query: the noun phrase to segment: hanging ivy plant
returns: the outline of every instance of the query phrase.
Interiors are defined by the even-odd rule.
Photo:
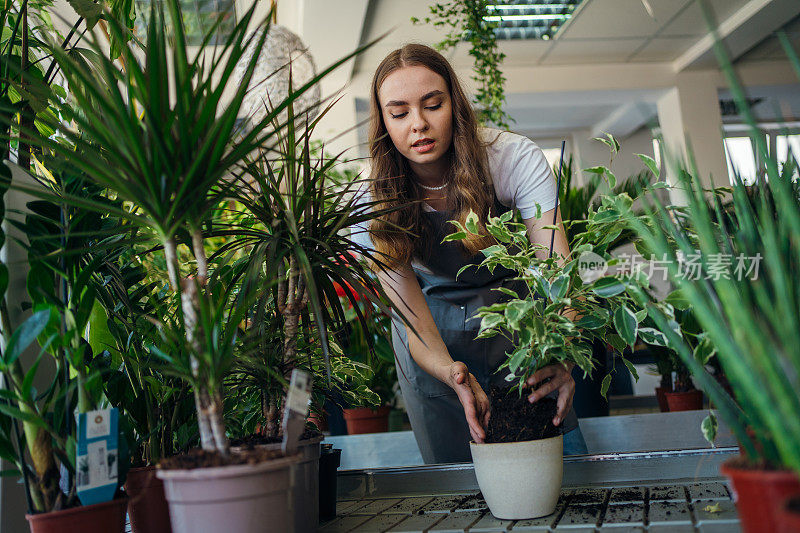
[[[470,55],[474,57],[473,78],[478,84],[478,89],[474,99],[481,124],[493,124],[504,129],[509,129],[509,121],[514,121],[503,109],[505,101],[504,86],[506,81],[499,67],[506,55],[499,50],[494,30],[497,25],[484,19],[488,14],[488,0],[453,0],[446,2],[438,2],[428,7],[431,15],[421,19],[412,16],[411,22],[415,24],[432,24],[436,27],[450,27],[445,39],[435,45],[436,49],[441,51],[452,49],[462,40],[470,43]]]

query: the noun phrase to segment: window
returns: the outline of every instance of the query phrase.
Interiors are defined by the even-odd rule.
[[[724,142],[729,178],[731,183],[734,183],[737,175],[745,185],[751,185],[755,183],[756,179],[756,161],[752,143],[750,137],[726,137]]]
[[[201,44],[204,36],[214,25],[220,16],[222,20],[217,28],[214,36],[209,43],[213,45],[223,43],[230,34],[236,23],[235,17],[234,0],[180,0],[181,7],[188,45],[196,46]],[[152,0],[135,0],[136,20],[135,31],[138,38],[143,39],[146,33],[146,17],[148,16]]]
[[[776,153],[779,164],[784,164],[789,158],[789,151],[791,150],[793,157],[800,162],[800,134],[795,134],[793,135],[776,135]]]

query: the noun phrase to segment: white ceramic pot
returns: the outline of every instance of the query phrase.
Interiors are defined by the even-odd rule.
[[[552,438],[523,442],[482,444],[470,443],[475,472],[479,486],[491,512],[496,518],[513,520],[534,518],[548,515],[554,512],[561,489],[563,470],[563,437],[560,435]]]
[[[299,454],[295,456],[275,459],[255,464],[246,464],[188,470],[159,470],[156,475],[163,481],[174,533],[285,533],[294,531],[293,503],[290,497],[290,470],[296,466],[300,458]]]

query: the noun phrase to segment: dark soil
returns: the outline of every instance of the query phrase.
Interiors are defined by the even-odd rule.
[[[244,450],[236,452],[231,452],[230,457],[226,458],[215,452],[208,452],[201,449],[194,449],[182,454],[162,460],[158,465],[158,469],[171,470],[189,470],[193,469],[245,464],[256,464],[274,459],[282,458],[284,454],[278,450],[268,450],[261,448],[260,449]]]
[[[493,387],[490,389],[491,413],[485,443],[499,443],[518,442],[551,438],[561,434],[561,428],[553,425],[552,421],[557,412],[557,403],[555,399],[545,397],[533,403],[528,402],[527,393],[520,396],[517,389]]]
[[[231,446],[249,448],[259,445],[264,445],[268,444],[281,443],[283,438],[282,435],[273,437],[259,434],[255,434],[239,438],[233,439],[229,442]],[[300,437],[300,440],[305,440],[314,438],[323,434],[314,428],[306,428]]]
[[[487,505],[483,496],[481,492],[475,494],[465,495],[462,499],[458,501],[455,507],[456,510],[461,509],[469,509],[486,508]]]
[[[786,508],[793,513],[800,514],[800,497],[794,497],[787,502]]]

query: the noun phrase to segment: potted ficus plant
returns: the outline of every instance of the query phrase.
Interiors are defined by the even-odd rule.
[[[716,350],[716,356],[734,393],[732,398],[694,356],[690,347],[665,330],[674,348],[739,441],[744,454],[723,464],[721,472],[731,480],[742,525],[745,532],[779,531],[778,516],[786,498],[800,492],[800,434],[797,415],[800,398],[798,352],[800,321],[797,305],[800,284],[793,273],[800,269],[800,191],[797,181],[797,158],[791,154],[786,161],[779,161],[774,153],[769,151],[724,48],[716,38],[715,49],[740,113],[748,125],[760,159],[765,165],[766,179],[753,197],[738,176],[731,188],[732,206],[730,221],[721,216],[721,202],[715,198],[709,207],[699,174],[691,169],[676,168],[688,205],[683,208],[667,207],[653,198],[647,225],[639,218],[630,225],[653,252],[670,260],[669,278],[694,312],[699,323]],[[699,255],[703,275],[696,279],[681,274],[680,263],[689,254]],[[794,65],[800,65],[800,60],[784,34],[779,35],[785,50]],[[716,420],[707,419],[702,426],[707,438],[714,439]],[[668,318],[654,308],[652,317],[663,326]],[[732,258],[721,270],[717,258]],[[691,233],[697,236],[696,242],[689,238]]]
[[[576,235],[571,258],[549,257],[547,248],[530,242],[525,225],[512,219],[512,211],[489,219],[486,228],[498,243],[482,251],[485,257],[478,268],[509,268],[524,282],[524,291],[516,292],[506,287],[499,288],[509,299],[478,310],[481,323],[479,338],[505,334],[513,343],[513,349],[499,371],[507,372],[508,390],[492,390],[492,411],[485,444],[470,444],[479,485],[493,515],[505,519],[524,519],[553,513],[561,487],[563,443],[560,429],[551,424],[556,412],[556,401],[544,398],[531,405],[522,394],[529,376],[548,364],[574,364],[588,374],[593,371],[592,341],[611,339],[618,351],[617,359],[636,375],[633,365],[622,355],[623,348],[634,344],[638,335],[647,335],[651,342],[663,343],[663,336],[658,330],[641,326],[646,314],[628,293],[629,287],[636,286],[646,291],[648,284],[646,276],[636,273],[626,276],[595,276],[583,269],[580,258],[589,252],[611,262],[607,247],[619,234],[623,223],[621,213],[628,212],[633,200],[629,195],[603,196],[597,211],[590,212],[584,231]],[[463,226],[456,222],[457,231],[446,239],[459,240],[477,231],[477,217],[472,213]],[[602,381],[602,394],[606,394],[612,377],[610,372]]]

